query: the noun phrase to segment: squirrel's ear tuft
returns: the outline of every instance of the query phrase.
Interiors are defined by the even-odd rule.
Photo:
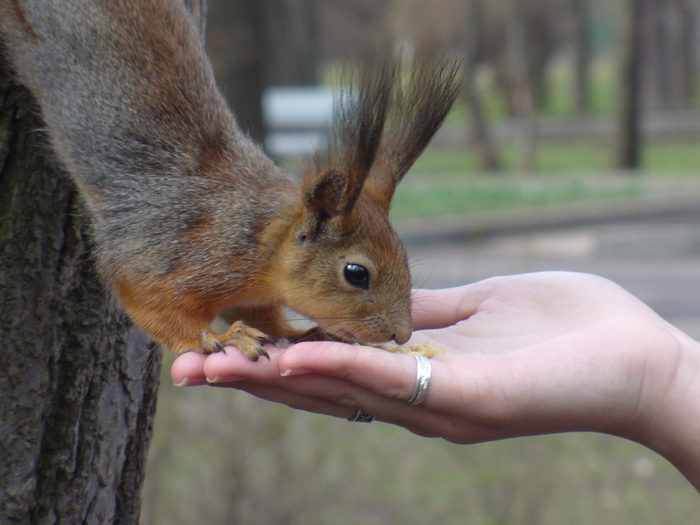
[[[420,53],[398,68],[387,115],[387,121],[371,172],[366,184],[367,191],[381,206],[388,210],[396,187],[429,143],[446,118],[461,90],[461,60],[449,56],[430,53]]]
[[[306,169],[303,191],[304,204],[311,210],[322,211],[331,216],[350,213],[358,199],[372,167],[379,147],[389,105],[394,81],[395,67],[390,61],[386,60],[376,67],[363,67],[358,72],[343,75],[343,89],[335,101],[333,124],[326,148],[315,155],[313,164]]]
[[[303,196],[305,205],[312,211],[320,211],[331,217],[341,214],[350,214],[362,190],[384,210],[388,212],[396,187],[428,144],[447,116],[460,90],[461,61],[442,55],[423,53],[405,63],[387,59],[377,65],[364,65],[353,78],[343,78],[342,82],[346,91],[342,91],[336,102],[333,128],[329,138],[327,148],[316,155],[314,165],[306,169]]]

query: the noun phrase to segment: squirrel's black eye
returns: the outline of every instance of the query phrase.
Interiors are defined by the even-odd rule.
[[[344,269],[344,276],[347,282],[354,286],[364,289],[369,289],[369,272],[363,266],[355,264],[347,264]]]

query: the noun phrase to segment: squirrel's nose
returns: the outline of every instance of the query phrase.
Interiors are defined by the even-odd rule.
[[[399,345],[406,343],[410,338],[412,334],[413,330],[412,324],[410,321],[397,328],[396,332],[391,338]]]

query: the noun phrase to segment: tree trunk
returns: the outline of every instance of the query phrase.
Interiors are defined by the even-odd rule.
[[[139,491],[150,436],[158,383],[159,354],[150,354],[147,338],[130,325],[96,279],[73,186],[46,154],[46,138],[34,130],[42,128],[27,91],[11,84],[5,63],[0,70],[1,123],[0,222],[0,295],[2,299],[0,341],[0,420],[2,451],[0,455],[0,523],[80,523],[135,522],[139,513]]]
[[[481,59],[481,49],[483,37],[484,20],[482,0],[469,0],[467,18],[467,39],[465,56],[465,80],[464,95],[470,110],[471,116],[472,139],[479,156],[480,169],[490,171],[497,171],[501,168],[495,145],[489,132],[487,123],[484,116],[481,99],[475,81],[477,67]]]
[[[672,78],[668,25],[667,20],[667,4],[663,2],[649,2],[646,7],[646,15],[644,29],[644,37],[642,41],[642,53],[646,59],[641,64],[642,83],[647,87],[644,94],[643,108],[659,110],[667,110],[671,108]]]
[[[528,53],[526,0],[509,0],[508,19],[508,52],[512,90],[514,100],[516,137],[516,169],[521,172],[532,172],[535,168],[536,140],[536,127],[534,111],[534,98],[532,80],[532,74]]]
[[[269,0],[217,0],[210,1],[209,22],[207,38],[207,47],[211,54],[217,80],[235,115],[239,124],[249,136],[261,144],[265,135],[261,99],[262,93],[267,84],[265,65],[269,59],[269,32],[266,22],[266,14],[269,7]]]
[[[155,410],[161,356],[138,329],[134,328],[99,282],[90,254],[89,238],[74,186],[58,167],[45,135],[37,131],[43,127],[35,104],[27,90],[13,83],[5,59],[0,56],[0,273],[0,461],[0,524],[86,523],[137,523],[140,509],[140,491]],[[187,0],[201,28],[204,23],[204,0]]]
[[[587,0],[569,0],[572,45],[574,70],[573,79],[573,99],[574,111],[578,114],[586,114],[589,110],[590,62],[591,49]]]
[[[319,60],[319,12],[318,0],[267,0],[271,3],[268,14],[270,37],[270,67],[267,73],[269,84],[278,86],[291,85],[312,85],[317,83],[317,71]]]
[[[643,6],[644,0],[624,0],[620,20],[620,31],[621,39],[619,88],[617,116],[617,135],[615,147],[615,166],[622,169],[631,169],[638,168],[640,163],[640,86],[641,44]]]
[[[693,48],[693,38],[695,21],[693,11],[688,4],[688,0],[673,0],[667,4],[669,11],[669,59],[672,78],[672,92],[673,108],[678,109],[690,109],[692,97],[694,93],[695,64]]]
[[[527,51],[528,69],[534,108],[540,110],[546,107],[549,99],[549,89],[547,75],[549,61],[553,46],[552,42],[551,25],[554,23],[552,13],[554,6],[549,0],[524,0],[523,4],[524,30],[524,35]]]

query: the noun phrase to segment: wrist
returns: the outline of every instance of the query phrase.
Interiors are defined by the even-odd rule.
[[[668,370],[670,375],[665,388],[657,388],[652,382],[660,379],[651,362],[645,378],[646,390],[651,390],[654,395],[646,396],[643,423],[640,427],[641,433],[634,439],[665,457],[691,482],[696,489],[700,490],[700,343],[692,339],[685,334],[674,329],[674,337],[677,342],[677,347],[664,349],[664,357],[675,365]]]

